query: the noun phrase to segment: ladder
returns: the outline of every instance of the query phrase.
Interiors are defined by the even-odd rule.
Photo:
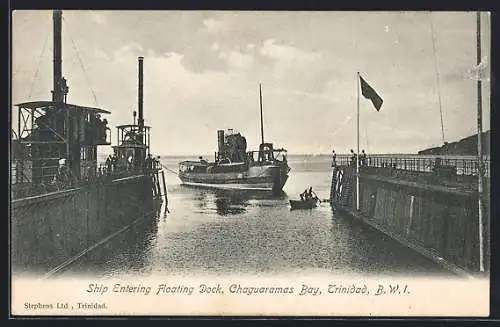
[[[348,207],[350,204],[351,197],[352,193],[352,182],[354,174],[354,170],[351,168],[345,168],[344,171],[343,177],[341,183],[341,187],[342,187],[340,195],[340,205],[344,207]]]
[[[334,167],[332,175],[332,180],[330,194],[330,201],[333,206],[340,206],[345,207],[349,206],[351,198],[352,192],[352,182],[354,174],[354,170],[349,167]]]

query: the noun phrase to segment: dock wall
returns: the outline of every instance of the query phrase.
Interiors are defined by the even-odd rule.
[[[130,224],[138,218],[154,211],[151,176],[140,175],[125,178],[94,183],[80,188],[46,194],[12,201],[11,212],[11,261],[14,269],[20,269],[31,272],[47,272],[89,248],[118,230]]]
[[[398,178],[393,177],[360,172],[360,211],[356,210],[356,178],[352,168],[339,167],[334,169],[332,181],[331,204],[335,207],[365,221],[369,224],[401,242],[411,247],[450,268],[470,273],[479,272],[479,263],[480,253],[479,246],[478,201],[477,191],[459,189],[409,181],[402,176]],[[484,210],[484,236],[488,235],[488,210]],[[485,265],[488,270],[489,247],[485,245]],[[483,207],[489,208],[487,200]]]

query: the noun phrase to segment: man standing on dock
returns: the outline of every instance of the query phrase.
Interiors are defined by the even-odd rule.
[[[106,160],[106,169],[107,175],[111,174],[112,168],[112,158],[110,154]]]
[[[146,159],[145,162],[147,173],[148,174],[150,174],[152,172],[153,168],[153,157],[152,159],[151,154],[148,154]]]
[[[157,156],[155,160],[155,168],[154,166],[155,171],[161,170],[160,169],[161,164],[160,160],[160,156]]]
[[[336,167],[336,155],[335,150],[332,150],[332,167]]]
[[[363,149],[361,154],[360,155],[360,166],[365,167],[367,166],[367,157],[364,149]]]
[[[55,182],[58,189],[59,190],[68,188],[73,186],[73,177],[68,169],[66,165],[66,158],[65,160],[64,158],[59,160],[59,166],[56,174],[54,177],[54,182]]]
[[[354,151],[353,149],[350,150],[351,154],[351,160],[350,165],[355,166],[356,166],[357,160],[357,155]]]
[[[111,157],[111,167],[113,172],[116,173],[117,168],[117,164],[118,160],[116,153],[112,153],[114,154]]]

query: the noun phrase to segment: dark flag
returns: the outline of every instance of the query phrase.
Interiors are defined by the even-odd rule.
[[[382,105],[383,101],[383,100],[369,84],[360,76],[359,75],[360,78],[362,94],[364,97],[372,101],[373,104],[377,111],[379,111]]]

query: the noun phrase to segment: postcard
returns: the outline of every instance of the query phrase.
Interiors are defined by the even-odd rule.
[[[489,316],[490,229],[490,16],[488,12],[238,11],[127,11],[15,10],[12,15],[12,76],[10,200],[11,316],[83,316],[284,316],[363,317]]]

